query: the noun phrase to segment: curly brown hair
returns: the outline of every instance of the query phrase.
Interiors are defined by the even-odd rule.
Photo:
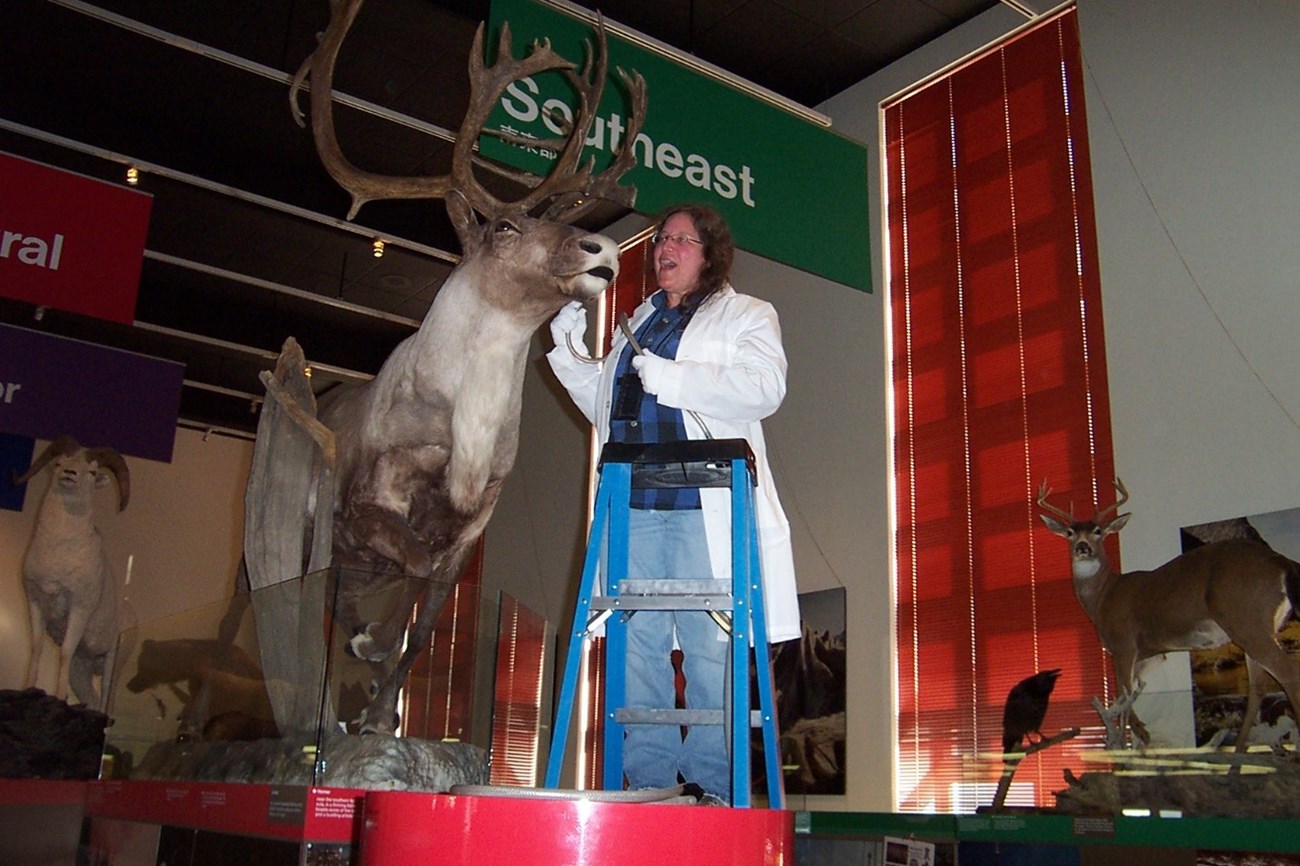
[[[684,214],[690,218],[703,243],[704,266],[701,270],[698,287],[687,296],[693,304],[698,305],[720,290],[729,280],[735,248],[731,230],[721,214],[709,207],[697,204],[680,204],[665,208],[656,219],[656,231],[662,231],[666,222],[676,214]]]

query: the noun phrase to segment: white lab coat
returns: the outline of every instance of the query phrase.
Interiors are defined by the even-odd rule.
[[[758,478],[755,505],[769,642],[777,642],[801,637],[801,629],[789,525],[778,498],[767,459],[761,420],[776,411],[785,396],[787,362],[782,345],[777,313],[770,303],[737,292],[728,284],[699,308],[684,331],[674,364],[668,366],[657,398],[662,405],[696,412],[714,439],[745,438],[755,456]],[[627,342],[621,331],[615,333],[607,362],[593,363],[575,358],[567,345],[556,346],[546,358],[579,409],[597,427],[601,443],[607,441],[616,363]],[[712,568],[717,579],[731,579],[730,491],[724,487],[700,489]],[[634,332],[655,309],[648,298],[633,314],[629,322]],[[708,438],[696,418],[684,410],[686,433],[692,439]]]

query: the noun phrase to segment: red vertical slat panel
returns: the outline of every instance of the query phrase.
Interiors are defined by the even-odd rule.
[[[1012,684],[1042,668],[1063,668],[1046,727],[1088,727],[1072,746],[1041,752],[1019,769],[1014,796],[1047,806],[1064,764],[1099,734],[1089,698],[1106,690],[1095,633],[1073,596],[1067,556],[1046,532],[1036,530],[1035,491],[1039,479],[1076,490],[1112,474],[1103,344],[1075,17],[1070,9],[894,103],[885,110],[897,494],[897,632],[899,667],[900,809],[968,812],[989,799],[1001,771],[1001,706]]]
[[[404,689],[402,733],[433,740],[468,738],[470,734],[477,649],[484,539],[480,537],[452,592],[445,601],[429,645],[412,666]],[[412,617],[418,614],[418,605]]]

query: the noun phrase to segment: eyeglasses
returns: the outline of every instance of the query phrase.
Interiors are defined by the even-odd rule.
[[[703,246],[703,240],[684,234],[670,234],[662,232],[656,232],[651,238],[653,244],[657,246],[669,242],[671,242],[678,246],[693,245]]]

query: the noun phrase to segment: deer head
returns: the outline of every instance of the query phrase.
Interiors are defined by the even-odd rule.
[[[1114,504],[1096,513],[1091,520],[1081,521],[1075,518],[1072,509],[1066,511],[1052,505],[1047,501],[1052,491],[1044,479],[1038,491],[1037,503],[1044,512],[1039,517],[1053,533],[1069,540],[1073,568],[1077,576],[1092,576],[1107,560],[1102,544],[1106,536],[1120,531],[1132,515],[1127,513],[1106,519],[1128,501],[1128,494],[1121,480],[1117,477],[1115,482],[1119,497]]]

